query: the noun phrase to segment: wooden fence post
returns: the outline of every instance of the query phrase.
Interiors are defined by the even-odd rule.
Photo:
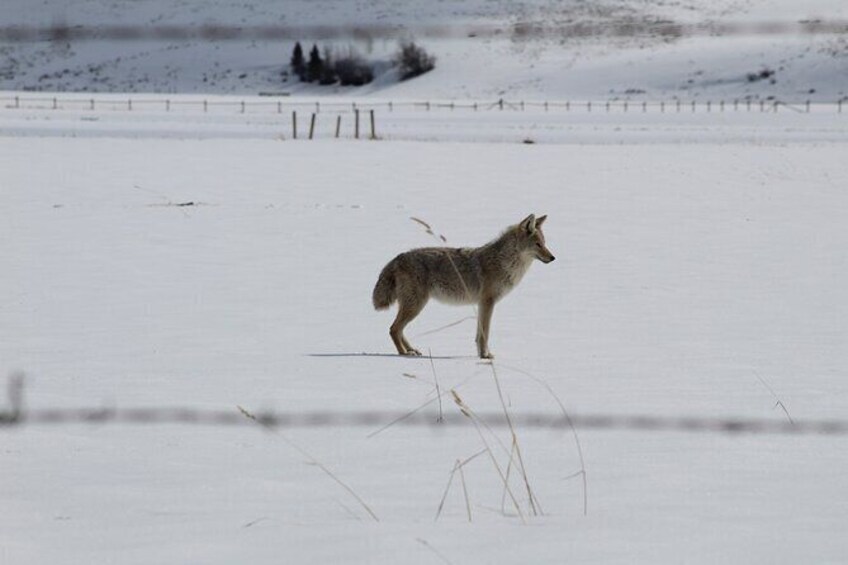
[[[375,118],[375,113],[373,109],[371,109],[370,112],[371,135],[371,140],[376,140]]]
[[[340,134],[341,124],[342,115],[338,113],[336,123],[335,138],[339,138]]]
[[[309,135],[309,139],[312,140],[314,135],[314,131],[316,119],[316,113],[312,113],[311,117]]]
[[[292,111],[292,135],[293,139],[297,139],[297,116],[296,111]]]
[[[359,139],[359,134],[360,114],[359,109],[356,109],[354,113],[355,115],[355,139]]]
[[[207,113],[208,111],[208,102],[209,101],[205,100],[203,102],[203,109],[204,113]]]

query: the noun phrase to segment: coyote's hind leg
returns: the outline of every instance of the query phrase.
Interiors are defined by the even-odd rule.
[[[390,328],[390,336],[397,350],[400,355],[420,356],[421,352],[411,346],[403,334],[404,329],[421,311],[426,303],[426,299],[404,297],[399,300],[399,306],[396,318]]]

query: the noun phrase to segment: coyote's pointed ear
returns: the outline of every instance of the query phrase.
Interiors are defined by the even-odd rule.
[[[519,228],[523,231],[529,235],[533,235],[536,230],[536,220],[534,214],[531,214],[526,218],[519,224]]]
[[[542,215],[542,216],[537,219],[536,218],[535,226],[537,229],[541,228],[542,224],[546,221],[547,215]]]

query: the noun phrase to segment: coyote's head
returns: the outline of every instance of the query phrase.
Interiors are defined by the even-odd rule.
[[[545,263],[549,263],[556,259],[552,252],[546,247],[545,238],[541,228],[548,215],[543,215],[537,219],[534,214],[531,214],[518,225],[519,231],[522,238],[522,242],[527,250],[532,253],[535,258]]]

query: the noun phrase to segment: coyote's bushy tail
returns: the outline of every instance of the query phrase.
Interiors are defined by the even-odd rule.
[[[393,262],[390,262],[381,272],[372,294],[372,301],[375,309],[380,310],[387,309],[396,299],[396,282]]]

